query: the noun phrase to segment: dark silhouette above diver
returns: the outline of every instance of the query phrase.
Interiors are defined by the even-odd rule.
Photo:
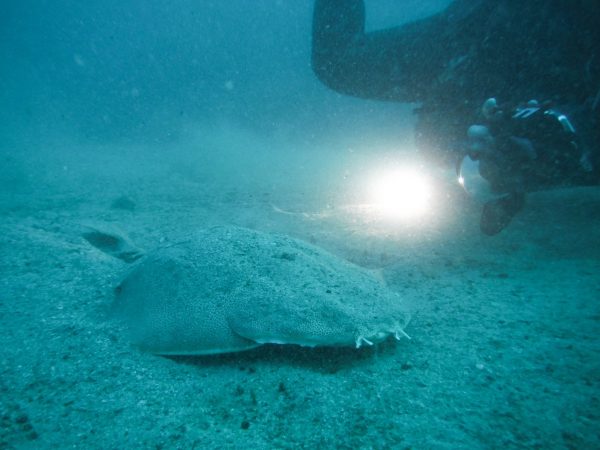
[[[500,232],[523,206],[527,192],[558,186],[598,184],[600,179],[600,6],[597,0],[456,0],[441,13],[399,27],[365,33],[365,8],[363,0],[316,0],[314,13],[312,67],[323,84],[339,92],[363,98],[419,103],[416,142],[421,152],[435,162],[457,167],[461,182],[468,192],[485,186],[487,190],[481,221],[482,232],[491,235]]]

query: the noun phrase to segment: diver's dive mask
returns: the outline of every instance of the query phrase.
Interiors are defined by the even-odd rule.
[[[468,139],[467,144],[467,154],[459,163],[457,168],[458,181],[468,195],[483,203],[501,197],[506,194],[499,194],[492,191],[490,183],[480,174],[480,158],[493,150],[494,140],[488,128],[483,125],[472,125],[468,130],[467,135]]]

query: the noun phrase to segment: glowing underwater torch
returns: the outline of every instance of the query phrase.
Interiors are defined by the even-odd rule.
[[[372,205],[382,214],[390,218],[397,219],[411,219],[422,215],[429,211],[432,194],[431,184],[428,178],[417,170],[412,168],[396,168],[378,174],[374,179],[371,185],[371,191]]]

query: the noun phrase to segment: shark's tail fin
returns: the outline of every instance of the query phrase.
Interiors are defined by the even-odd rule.
[[[128,263],[132,263],[140,258],[144,255],[143,251],[135,246],[124,234],[119,233],[119,231],[106,226],[99,227],[95,225],[85,225],[85,230],[82,235],[90,244],[107,254],[120,259]]]

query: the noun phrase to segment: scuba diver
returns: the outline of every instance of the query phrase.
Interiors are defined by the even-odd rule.
[[[449,167],[457,166],[459,180],[465,190],[484,201],[480,224],[482,232],[491,235],[499,233],[523,207],[527,192],[561,186],[598,184],[600,179],[600,8],[596,0],[532,0],[525,2],[510,0],[454,0],[444,11],[424,19],[386,30],[365,33],[365,8],[363,0],[316,0],[313,21],[312,67],[318,78],[327,86],[339,92],[363,98],[417,103],[416,147],[431,160]]]

